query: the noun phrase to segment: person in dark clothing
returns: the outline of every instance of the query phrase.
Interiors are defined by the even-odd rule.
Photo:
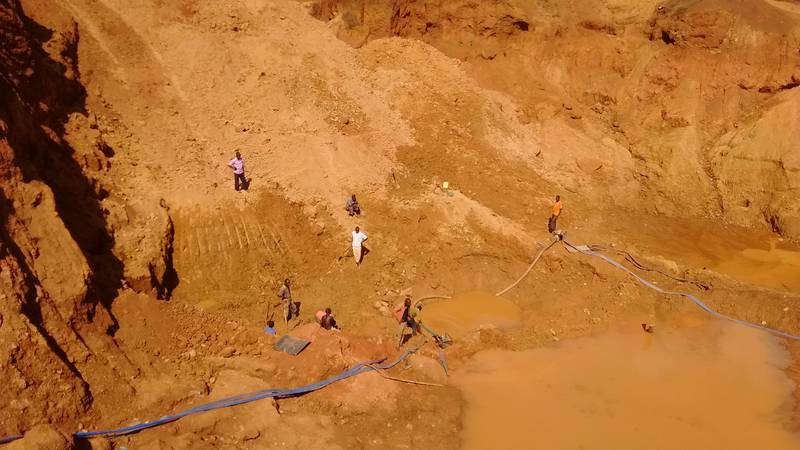
[[[412,336],[416,336],[419,329],[419,312],[423,306],[419,303],[416,308],[412,308],[411,303],[411,298],[407,297],[404,302],[405,306],[402,317],[401,322],[408,326],[412,331]]]
[[[298,312],[297,307],[292,298],[292,294],[290,285],[290,281],[287,277],[279,290],[277,294],[283,304],[284,310],[283,314],[284,318],[284,322],[287,323],[293,317],[297,316]]]
[[[360,205],[357,200],[355,194],[352,194],[350,198],[347,199],[346,204],[346,209],[350,216],[360,216],[361,212]]]
[[[319,321],[321,327],[327,330],[338,329],[334,316],[333,316],[331,308],[328,307],[320,317],[318,317]]]

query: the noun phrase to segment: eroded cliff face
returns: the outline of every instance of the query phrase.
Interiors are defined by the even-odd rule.
[[[616,202],[646,204],[651,212],[717,218],[736,224],[773,230],[784,237],[800,239],[796,225],[798,217],[796,156],[799,151],[787,125],[795,115],[800,74],[800,9],[795,3],[752,0],[737,2],[722,0],[530,2],[510,1],[330,1],[315,2],[311,12],[329,22],[339,37],[357,48],[370,40],[388,36],[401,36],[424,40],[446,54],[466,62],[470,73],[484,86],[513,96],[521,119],[545,125],[563,118],[579,131],[598,129],[599,133],[587,135],[599,144],[609,139],[628,150],[636,166],[632,174],[640,183],[640,192],[632,196],[616,195]],[[606,172],[616,161],[604,161]],[[570,149],[548,149],[569,154]],[[570,154],[569,160],[585,159]]]
[[[655,138],[666,139],[667,145],[660,147],[678,150],[675,155],[696,162],[709,188],[709,197],[717,200],[708,206],[724,220],[741,225],[771,228],[777,235],[797,239],[800,210],[797,187],[800,179],[797,163],[800,153],[790,123],[796,123],[800,98],[797,88],[800,84],[800,9],[786,2],[753,1],[735,2],[719,1],[671,2],[658,8],[649,22],[651,26],[650,40],[664,43],[667,49],[661,56],[660,66],[672,75],[664,77],[665,96],[660,98],[663,120],[668,125],[666,133],[654,127],[659,120],[648,121],[652,125],[638,139],[659,151]],[[676,191],[686,196],[691,196],[690,185]],[[679,161],[673,161],[673,171],[682,171]]]
[[[121,263],[111,252],[113,241],[107,230],[104,214],[99,204],[104,189],[91,173],[102,172],[110,162],[100,149],[79,155],[63,138],[65,120],[73,113],[82,114],[83,90],[78,80],[75,51],[79,36],[75,27],[56,34],[27,19],[18,1],[0,2],[0,25],[4,44],[0,59],[0,101],[4,106],[0,111],[0,260],[0,374],[13,388],[0,390],[0,402],[5,405],[0,415],[5,430],[20,430],[43,421],[70,423],[83,413],[92,400],[91,382],[129,377],[135,372],[110,337],[117,325],[108,308],[120,282]]]

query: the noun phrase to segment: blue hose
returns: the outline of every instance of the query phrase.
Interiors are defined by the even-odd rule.
[[[185,416],[247,403],[271,397],[281,398],[300,395],[321,389],[331,384],[376,369],[391,369],[417,350],[409,349],[388,364],[374,365],[384,362],[385,358],[360,363],[337,375],[321,381],[301,387],[281,389],[267,389],[245,394],[238,395],[199,405],[172,415],[164,416],[156,420],[144,422],[121,428],[109,430],[74,432],[73,437],[79,439],[83,439],[100,436],[121,435],[137,432],[145,429],[162,425],[175,421]],[[22,438],[18,435],[0,438],[0,445]]]
[[[0,445],[4,444],[9,443],[22,438],[24,436],[20,435],[14,435],[6,437],[0,438]]]
[[[642,284],[658,292],[667,295],[686,297],[704,311],[714,317],[771,333],[775,335],[794,340],[800,340],[800,336],[792,334],[722,314],[712,309],[701,300],[695,296],[689,293],[677,291],[668,291],[644,279],[620,263],[609,257],[601,253],[589,249],[587,250],[582,249],[566,240],[563,240],[564,243],[578,252],[586,255],[600,258],[612,265],[624,271],[633,277]]]
[[[140,423],[117,429],[73,433],[74,438],[84,439],[97,436],[122,435],[136,432],[169,423],[190,415],[251,402],[271,397],[287,397],[299,395],[318,390],[336,382],[373,370],[368,366],[383,362],[386,358],[361,363],[333,377],[302,387],[283,389],[268,389],[230,397],[201,405],[152,421]],[[600,258],[630,275],[642,284],[662,294],[685,297],[712,316],[793,340],[800,340],[800,336],[792,334],[722,314],[712,309],[701,300],[690,293],[666,290],[644,279],[617,261],[599,252],[579,248],[568,241],[564,240],[565,244],[582,254]],[[380,369],[387,369],[392,368],[409,356],[416,349],[411,349],[406,351],[393,361],[385,364],[372,367]],[[0,438],[0,444],[5,444],[23,437],[16,435]]]

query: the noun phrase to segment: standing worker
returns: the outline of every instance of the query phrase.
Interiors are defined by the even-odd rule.
[[[410,328],[412,332],[412,337],[416,336],[419,330],[421,323],[420,313],[423,306],[419,302],[416,307],[412,307],[412,301],[411,296],[407,295],[402,305],[394,311],[396,317],[400,325],[399,333],[398,348],[403,345],[404,334],[406,327]]]
[[[357,266],[360,266],[362,259],[366,249],[363,245],[363,242],[367,240],[368,236],[364,233],[360,231],[360,229],[357,225],[352,233],[352,247],[354,256]]]
[[[285,324],[288,324],[288,321],[293,317],[297,315],[297,309],[295,303],[293,302],[290,284],[290,279],[287,278],[279,290],[277,294],[283,304],[284,308],[284,320]]]
[[[563,205],[560,199],[560,195],[556,195],[555,200],[552,211],[552,214],[549,219],[548,224],[548,230],[551,234],[556,230],[557,222],[563,208]]]
[[[228,165],[233,169],[235,190],[240,192],[240,188],[246,190],[247,190],[248,186],[247,180],[245,176],[244,168],[244,164],[239,151],[235,151],[235,157],[230,161]]]

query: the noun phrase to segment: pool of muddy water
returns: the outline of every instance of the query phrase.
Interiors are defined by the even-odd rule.
[[[492,350],[479,353],[454,374],[453,381],[463,392],[467,404],[464,418],[463,447],[467,449],[690,449],[707,450],[800,449],[800,436],[790,431],[794,384],[782,370],[789,364],[789,357],[781,342],[765,333],[732,324],[702,319],[680,328],[658,329],[653,334],[645,333],[632,322],[628,330],[562,342],[549,347],[521,352]]]
[[[800,292],[800,246],[771,235],[734,227],[721,227],[714,223],[665,221],[639,217],[636,221],[637,225],[635,230],[616,229],[615,240],[628,250],[649,255],[660,255],[676,264],[681,268],[708,268],[742,281],[781,290]],[[616,224],[608,223],[611,228]]]
[[[773,240],[769,244],[769,248],[748,248],[740,250],[730,257],[716,263],[713,268],[737,278],[772,287],[782,288],[800,293],[800,251],[777,247],[777,241]]]
[[[447,333],[454,337],[460,337],[472,331],[485,326],[490,326],[502,329],[508,329],[520,327],[522,313],[517,305],[503,297],[499,297],[487,291],[475,290],[456,294],[451,300],[447,300],[425,304],[422,313],[423,323],[438,333]]]

